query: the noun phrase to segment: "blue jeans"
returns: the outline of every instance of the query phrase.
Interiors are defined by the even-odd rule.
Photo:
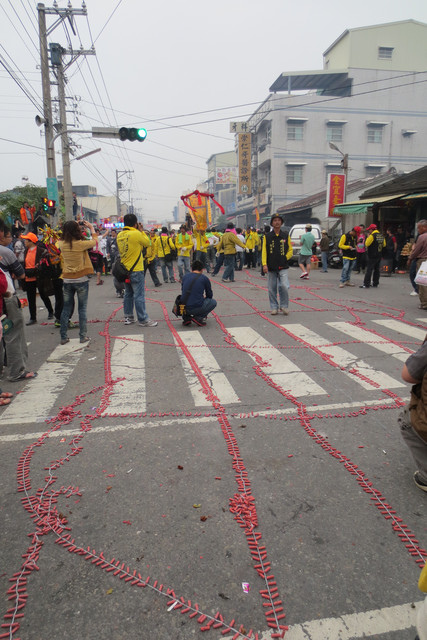
[[[351,271],[353,267],[355,260],[351,260],[344,257],[343,260],[343,264],[340,282],[343,283],[348,282],[350,281]]]
[[[224,253],[222,252],[223,253],[219,253],[218,257],[216,257],[216,263],[213,271],[213,275],[217,275],[224,263]]]
[[[188,256],[178,256],[177,263],[180,281],[183,277],[186,274],[191,272],[190,267],[190,257]]]
[[[134,318],[134,305],[136,312],[137,318],[139,322],[145,322],[148,318],[145,307],[145,275],[143,271],[132,271],[130,274],[130,282],[125,282],[125,293],[123,302],[124,308],[124,313],[125,317]]]
[[[87,306],[88,298],[89,282],[82,282],[70,283],[64,282],[63,291],[64,302],[60,320],[60,331],[61,339],[65,340],[67,336],[68,323],[71,316],[74,304],[74,296],[77,292],[79,323],[79,332],[80,338],[85,338],[87,333]]]
[[[202,263],[206,269],[207,273],[210,273],[210,267],[207,260],[207,252],[202,251],[200,250],[196,250],[195,253],[195,260],[202,262]]]
[[[322,251],[321,253],[322,269],[325,273],[327,271],[328,263],[328,251]]]
[[[205,298],[201,307],[187,307],[187,312],[191,315],[197,318],[203,318],[207,316],[217,305],[216,299],[211,298]]]
[[[165,283],[169,282],[168,281],[168,272],[169,274],[169,279],[171,282],[175,282],[174,278],[173,267],[173,261],[167,262],[166,262],[165,258],[161,257],[159,259],[163,278]]]
[[[224,257],[224,266],[225,266],[222,279],[225,280],[229,279],[230,281],[234,281],[235,259],[235,254],[225,254]]]
[[[278,308],[288,308],[289,302],[289,296],[288,292],[289,286],[289,282],[287,270],[283,269],[278,271],[268,271],[268,290],[270,306],[270,310],[278,310]],[[277,300],[277,291],[279,295],[279,307]]]

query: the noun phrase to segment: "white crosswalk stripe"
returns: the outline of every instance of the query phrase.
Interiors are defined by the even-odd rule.
[[[263,370],[271,379],[283,389],[291,392],[293,396],[297,397],[315,395],[323,395],[327,392],[319,386],[309,376],[302,372],[298,366],[270,344],[254,330],[248,327],[230,328],[229,332],[238,343],[246,348],[251,352],[261,357],[263,361],[267,362],[269,366],[264,367]],[[255,356],[250,354],[252,358],[256,361]]]
[[[308,329],[301,324],[282,324],[290,334],[303,340],[313,347],[317,347],[340,367],[339,372],[348,376],[355,383],[365,390],[379,390],[368,381],[376,382],[383,389],[394,389],[406,386],[397,373],[395,378],[387,374],[386,356],[404,362],[410,354],[384,335],[388,330],[410,338],[415,343],[424,339],[425,331],[397,320],[384,318],[372,321],[380,336],[346,322],[327,322],[324,326],[323,336]],[[67,345],[56,347],[43,365],[39,368],[38,377],[30,381],[8,406],[0,412],[0,425],[25,424],[43,421],[50,415],[55,404],[86,348],[73,338]],[[332,388],[334,377],[322,378],[324,387],[319,385],[319,372],[307,373],[300,368],[302,360],[298,358],[296,363],[282,351],[269,342],[255,329],[241,326],[228,329],[234,340],[246,350],[237,356],[246,372],[259,357],[266,364],[260,368],[275,384],[297,398],[328,395],[334,392]],[[134,334],[115,339],[111,359],[112,379],[124,378],[114,386],[106,413],[143,413],[147,411],[147,358],[153,346],[134,339]],[[251,390],[245,388],[241,378],[236,377],[235,370],[224,366],[224,353],[219,350],[217,361],[215,351],[205,342],[201,331],[194,330],[178,332],[179,338],[183,341],[208,384],[223,406],[235,405],[242,406],[251,399]],[[190,404],[196,407],[211,407],[212,403],[204,392],[201,384],[177,339],[175,339],[177,359],[172,366],[181,365],[189,392]],[[382,365],[378,369],[359,359],[360,346],[359,342],[376,354],[381,351]],[[345,348],[331,343],[331,331],[349,336],[358,343],[350,342]],[[349,373],[352,369],[360,372],[367,380]],[[410,350],[415,351],[418,345],[411,342]],[[390,371],[396,370],[396,365],[390,365]],[[235,358],[235,352],[230,351],[231,356]],[[236,379],[239,386],[237,394]]]
[[[405,382],[393,378],[387,374],[376,370],[364,361],[359,359],[352,353],[338,346],[330,344],[327,339],[308,329],[301,324],[287,324],[283,326],[290,332],[297,336],[312,346],[316,347],[320,347],[322,352],[328,355],[338,366],[342,368],[344,374],[350,376],[353,382],[360,384],[364,389],[375,389],[368,381],[373,381],[381,387],[379,388],[391,389],[405,386]],[[352,374],[347,370],[354,370],[366,377],[366,381],[359,377]]]
[[[43,421],[48,417],[59,393],[63,390],[87,346],[80,344],[79,339],[72,339],[65,345],[58,345],[40,368],[36,378],[29,380],[22,393],[14,397],[13,402],[0,414],[0,425],[25,424]]]
[[[426,330],[420,329],[416,327],[411,326],[397,320],[391,319],[377,319],[372,322],[387,328],[391,329],[397,332],[408,336],[416,340],[420,340],[420,342],[423,342],[426,335]]]
[[[191,332],[178,332],[180,337],[184,344],[190,348],[192,356],[206,378],[211,388],[220,401],[221,405],[239,403],[240,401],[227,378],[222,372],[220,366],[203,339],[199,331],[193,331]],[[192,395],[194,400],[195,406],[210,406],[213,405],[203,392],[200,382],[182,350],[178,347],[178,354]],[[174,342],[178,345],[176,338]]]
[[[359,340],[363,343],[369,342],[369,346],[382,352],[388,355],[390,355],[404,362],[406,361],[410,354],[400,346],[384,338],[377,336],[361,327],[358,327],[345,322],[328,322],[327,325],[346,334],[355,340]]]
[[[144,351],[144,343],[141,341],[134,340],[134,336],[129,335],[121,338],[116,338],[112,352],[111,367],[112,379],[124,378],[124,380],[116,383],[110,397],[110,401],[107,413],[138,413],[146,411],[146,393]]]

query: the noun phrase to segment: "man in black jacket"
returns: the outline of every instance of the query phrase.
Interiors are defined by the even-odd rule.
[[[288,260],[292,257],[293,253],[292,245],[287,231],[282,231],[283,218],[278,214],[274,214],[271,219],[271,225],[274,229],[264,235],[262,246],[262,262],[263,272],[268,275],[268,289],[271,315],[277,315],[279,310],[285,315],[288,315],[289,297],[288,291],[289,285],[288,271],[289,267]]]
[[[365,244],[367,252],[367,267],[363,285],[360,285],[360,288],[369,288],[371,285],[371,275],[372,277],[372,286],[377,287],[379,283],[380,273],[380,262],[381,264],[382,251],[386,244],[384,236],[379,232],[375,224],[371,224],[366,230],[370,233],[366,239]]]

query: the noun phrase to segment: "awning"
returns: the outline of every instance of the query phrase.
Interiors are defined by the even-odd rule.
[[[427,198],[427,193],[423,192],[425,193],[416,193],[404,196],[402,199],[405,200],[423,198]]]
[[[343,204],[335,206],[333,212],[336,215],[355,214],[360,213],[367,213],[368,209],[376,204],[380,204],[401,198],[406,194],[396,194],[392,196],[383,196],[370,199],[365,199],[343,203]]]

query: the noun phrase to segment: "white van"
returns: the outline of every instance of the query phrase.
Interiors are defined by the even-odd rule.
[[[290,261],[291,264],[298,262],[298,257],[300,253],[301,247],[301,237],[306,231],[306,224],[295,224],[291,229],[289,233],[291,242],[293,249],[293,255]],[[321,226],[317,224],[306,223],[312,226],[311,232],[315,239],[317,246],[316,254],[320,256],[320,250],[319,246],[321,238]]]

